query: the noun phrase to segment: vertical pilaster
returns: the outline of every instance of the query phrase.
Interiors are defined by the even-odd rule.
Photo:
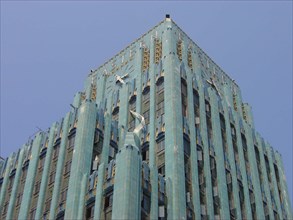
[[[239,190],[237,177],[235,161],[235,158],[233,146],[231,132],[230,120],[228,111],[229,107],[227,105],[225,101],[222,101],[224,110],[224,115],[226,128],[226,132],[228,148],[228,156],[230,163],[231,167],[231,171],[233,195],[233,200],[234,200],[233,204],[235,204],[236,212],[237,212],[236,217],[237,219],[241,219],[241,209],[239,195]]]
[[[289,197],[288,189],[286,181],[285,173],[283,164],[281,156],[279,153],[277,153],[275,154],[277,165],[278,163],[278,168],[280,176],[280,182],[282,197],[283,199],[282,203],[284,207],[287,217],[287,219],[293,219],[292,212],[292,210]]]
[[[207,213],[211,219],[214,217],[213,196],[212,191],[211,172],[210,165],[210,161],[209,144],[207,132],[206,114],[205,107],[205,98],[204,89],[205,85],[204,85],[200,76],[198,72],[198,78],[197,82],[199,83],[199,87],[200,117],[200,132],[202,137],[204,158],[204,174],[206,186],[205,193],[206,191],[206,203]]]
[[[11,167],[10,163],[11,164],[13,156],[13,155],[12,153],[8,159],[4,173],[3,177],[3,181],[1,189],[0,200],[0,213],[2,213],[2,209],[5,198],[6,192],[7,194],[7,187],[9,179],[9,176]]]
[[[18,187],[20,182],[20,178],[22,171],[22,167],[24,155],[25,148],[22,148],[20,152],[17,164],[17,168],[15,176],[15,181],[14,179],[13,187],[11,193],[8,209],[6,219],[9,220],[13,218],[13,214],[16,197],[16,196],[18,192]]]
[[[252,177],[252,181],[253,185],[256,209],[256,213],[257,219],[263,219],[265,218],[264,213],[262,198],[261,190],[260,186],[258,170],[256,159],[255,151],[254,146],[254,141],[252,135],[252,131],[248,124],[244,123],[243,122],[246,135],[248,156],[249,158],[250,169]]]
[[[246,169],[244,157],[243,148],[241,138],[241,131],[239,123],[239,115],[237,112],[233,111],[232,112],[232,113],[235,123],[236,136],[237,140],[237,144],[239,155],[240,170],[242,178],[243,188],[245,204],[245,215],[247,219],[252,219],[252,215],[251,206],[250,202],[248,185]]]
[[[135,61],[136,71],[139,73],[136,76],[136,89],[137,93],[136,98],[136,112],[140,114],[141,114],[142,102],[142,74],[145,74],[141,72],[142,62],[142,52],[143,48],[140,48],[138,52],[135,57]],[[137,118],[136,121],[136,126],[140,123]],[[149,71],[148,69],[147,71]]]
[[[213,134],[213,144],[215,147],[215,152],[216,156],[215,158],[216,162],[217,178],[217,184],[220,200],[221,212],[220,210],[221,218],[224,219],[230,219],[228,196],[225,166],[223,149],[221,133],[220,122],[219,113],[218,98],[214,91],[210,88],[207,90],[209,91],[210,101],[211,111],[211,115]]]
[[[150,135],[149,148],[149,158],[150,176],[150,180],[152,188],[151,195],[150,220],[151,219],[158,219],[158,174],[156,160],[156,147],[155,134],[156,128],[155,124],[156,120],[155,116],[156,100],[155,101],[156,93],[156,84],[155,79],[158,66],[158,65],[154,64],[154,62],[150,62],[150,70],[149,74],[150,80],[150,116],[149,131]],[[154,38],[153,38],[150,45],[150,56],[154,58]]]
[[[84,175],[88,176],[91,168],[91,162],[93,147],[94,135],[96,123],[96,116],[97,114],[96,105],[93,101],[86,99],[81,105],[79,109],[79,114],[77,126],[76,136],[70,175],[69,183],[68,194],[66,202],[65,219],[73,219],[77,217],[78,213],[78,207],[80,198],[79,195],[80,189],[82,185],[82,180]]]
[[[54,183],[54,188],[53,190],[51,203],[50,210],[50,219],[56,218],[55,217],[56,213],[56,209],[58,205],[58,202],[60,194],[61,181],[63,176],[64,160],[65,162],[66,147],[68,139],[67,136],[69,128],[69,123],[71,115],[70,111],[69,113],[66,114],[62,127],[62,134],[58,159],[56,167],[56,171]]]
[[[136,219],[140,220],[141,216],[140,210],[141,182],[141,157],[139,149],[140,147],[139,145],[140,141],[131,131],[126,134],[125,142],[124,146],[120,149],[116,156],[116,165],[115,184],[113,196],[113,204],[112,219]]]
[[[166,178],[170,178],[172,185],[172,195],[167,195],[168,199],[168,217],[175,219],[179,219],[186,218],[186,208],[185,185],[184,161],[183,138],[181,106],[181,90],[180,92],[181,85],[180,74],[175,71],[175,65],[178,64],[178,60],[176,63],[175,50],[175,44],[173,37],[172,24],[171,20],[166,20],[164,32],[162,36],[162,41],[164,49],[163,52],[163,66],[165,73],[165,84],[164,82],[165,90],[164,95],[165,117],[165,124],[166,128],[165,137],[165,156]],[[165,187],[169,188],[169,182],[167,182]],[[170,203],[172,203],[172,209],[170,209]],[[169,198],[173,198],[171,202]]]
[[[276,177],[274,166],[274,152],[272,148],[268,143],[267,145],[267,151],[269,162],[270,169],[271,173],[271,177],[273,186],[273,196],[275,200],[276,205],[279,218],[279,219],[283,219],[281,207],[281,203],[280,202],[278,189]]]
[[[38,133],[35,138],[33,142],[32,148],[32,152],[29,164],[26,180],[23,192],[23,195],[21,204],[19,212],[18,219],[28,219],[29,208],[31,203],[32,195],[35,179],[37,168],[39,157],[40,150],[42,138],[43,138],[43,133]]]
[[[47,149],[45,162],[43,171],[42,175],[42,179],[41,183],[37,205],[35,218],[37,219],[41,219],[41,217],[44,205],[47,188],[47,186],[51,161],[53,149],[54,139],[55,134],[57,125],[57,123],[53,123],[53,124],[50,129],[49,136],[48,144]]]
[[[84,174],[82,178],[80,191],[79,198],[79,203],[78,208],[77,219],[81,219],[80,220],[84,219],[84,208],[85,200],[86,190],[88,178],[88,174]]]
[[[97,91],[96,102],[97,103],[99,108],[101,107],[100,104],[104,99],[105,93],[104,95],[105,91],[106,78],[104,74],[99,74],[97,77],[97,83],[96,81],[97,86],[95,87],[97,87]]]
[[[107,100],[107,111],[105,114],[105,125],[104,136],[102,152],[101,160],[101,164],[99,165],[98,174],[98,180],[96,190],[95,204],[94,215],[94,219],[97,220],[101,218],[102,209],[103,191],[103,187],[105,171],[106,168],[108,163],[109,151],[110,142],[111,130],[112,109],[112,96],[110,95]],[[123,140],[120,137],[119,140]]]
[[[274,219],[274,216],[272,208],[270,188],[269,187],[268,178],[267,174],[265,161],[264,154],[265,144],[263,140],[262,141],[260,137],[258,137],[258,141],[260,148],[259,146],[260,159],[261,167],[262,171],[261,171],[263,175],[263,186],[265,191],[266,199],[267,197],[267,202],[269,213],[270,219]]]
[[[195,219],[201,219],[200,200],[199,184],[198,177],[198,164],[197,151],[196,138],[195,117],[194,113],[193,92],[193,76],[192,71],[188,69],[187,72],[187,84],[188,114],[188,118],[190,133],[190,160],[191,170],[192,194],[192,198],[193,210],[195,215]],[[197,68],[196,65],[195,68]]]
[[[129,104],[128,100],[129,94],[129,87],[127,83],[126,85],[121,88],[120,93],[120,99],[119,116],[119,120],[118,124],[119,130],[119,149],[123,146],[124,142],[124,138],[126,133],[128,129],[128,108]]]
[[[105,165],[106,164],[102,163],[99,165],[98,174],[98,180],[96,190],[95,202],[94,215],[94,220],[98,220],[101,219],[102,207],[103,190],[103,186],[105,171]]]
[[[81,93],[79,92],[77,92],[74,97],[73,104],[74,107],[78,108],[80,105],[81,97]]]

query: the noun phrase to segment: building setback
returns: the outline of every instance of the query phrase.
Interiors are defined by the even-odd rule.
[[[281,155],[277,152],[255,131],[251,108],[247,103],[243,103],[238,85],[200,48],[167,15],[164,20],[97,69],[91,71],[86,80],[84,91],[76,93],[70,111],[60,121],[56,122],[45,132],[39,132],[17,152],[11,154],[7,159],[0,158],[0,219],[192,219],[293,219]],[[145,127],[138,132],[140,122],[130,111],[144,115]]]

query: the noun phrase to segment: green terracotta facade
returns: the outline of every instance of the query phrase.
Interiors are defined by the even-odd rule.
[[[255,131],[251,107],[242,101],[240,88],[207,54],[184,33],[170,17],[166,16],[164,20],[101,66],[89,73],[83,91],[76,93],[71,108],[64,118],[56,122],[46,131],[37,133],[33,139],[28,141],[19,151],[0,161],[0,219],[187,219],[293,219],[281,154],[276,151]],[[129,109],[144,116],[146,124],[140,132],[133,132],[141,122],[131,115]]]

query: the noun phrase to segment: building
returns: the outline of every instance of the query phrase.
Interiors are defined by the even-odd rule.
[[[242,101],[240,89],[234,81],[216,64],[166,15],[165,19],[110,60],[89,74],[86,80],[84,91],[76,93],[70,110],[61,121],[56,122],[45,132],[39,132],[18,151],[5,159],[0,159],[0,219],[253,219],[293,219],[284,172],[281,155],[272,148],[255,130],[250,106]],[[144,115],[145,125],[141,130],[142,121],[129,110]]]

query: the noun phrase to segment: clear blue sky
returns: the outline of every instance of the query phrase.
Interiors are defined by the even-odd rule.
[[[36,133],[38,127],[45,130],[55,121],[61,119],[69,109],[75,93],[83,88],[83,83],[91,68],[96,68],[163,19],[166,13],[170,13],[175,22],[220,66],[237,82],[241,89],[244,101],[249,103],[252,107],[257,131],[276,149],[282,154],[292,203],[292,58],[292,1],[274,2],[270,1],[214,2],[171,2],[167,3],[149,2],[138,3],[134,2],[52,1],[39,2],[1,1],[1,152],[1,156],[5,157],[22,146],[32,134]]]

